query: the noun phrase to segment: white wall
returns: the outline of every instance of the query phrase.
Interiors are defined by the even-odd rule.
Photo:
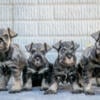
[[[100,30],[100,0],[0,0],[0,27],[6,28],[9,27],[19,34],[19,35],[15,40],[16,43],[20,44],[23,49],[24,47],[24,45],[30,43],[31,41],[36,42],[47,42],[51,45],[60,40],[73,40],[80,44],[80,48],[79,51],[84,50],[82,49],[93,43],[93,39],[90,36],[90,34],[96,31]]]

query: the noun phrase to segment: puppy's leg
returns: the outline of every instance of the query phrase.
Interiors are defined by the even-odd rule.
[[[85,94],[94,95],[95,94],[93,90],[92,89],[92,84],[93,80],[94,79],[90,78],[88,84],[85,84],[84,86],[84,90]]]
[[[43,78],[41,86],[41,90],[47,90],[49,87],[49,85],[45,78]]]
[[[79,86],[80,85],[76,82],[73,82],[72,87],[72,93],[79,93],[83,92],[83,88]]]
[[[9,91],[9,93],[13,93],[20,92],[22,88],[21,79],[21,71],[19,69],[15,69],[12,73],[13,80],[12,83],[13,83]]]
[[[44,94],[56,94],[57,92],[58,86],[57,82],[53,82],[53,83],[50,87]]]
[[[85,94],[94,95],[95,94],[92,88],[93,81],[92,72],[93,74],[93,69],[89,68],[91,69],[88,68],[91,66],[85,66],[82,72],[82,75],[84,84],[83,88],[84,86],[84,92]]]
[[[98,77],[96,77],[96,82],[98,87],[99,86],[100,88],[100,78]]]
[[[6,89],[6,85],[5,76],[4,75],[0,75],[0,91],[5,91]]]
[[[7,86],[8,80],[7,82],[6,77],[3,73],[2,69],[0,69],[0,91],[3,91],[7,90]]]
[[[24,83],[23,90],[30,91],[28,90],[32,90],[32,81],[31,74],[28,74],[26,78],[26,82]]]

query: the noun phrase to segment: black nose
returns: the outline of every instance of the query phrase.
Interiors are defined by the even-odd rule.
[[[41,59],[38,57],[36,57],[36,60],[39,61]]]

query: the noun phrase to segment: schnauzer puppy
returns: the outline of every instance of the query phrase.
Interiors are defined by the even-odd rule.
[[[14,44],[12,44],[12,39],[16,36],[18,35],[9,28],[6,30],[4,29],[0,29],[0,91],[5,90],[7,89],[7,85],[9,80],[10,80],[10,77],[12,80],[11,75],[13,78],[13,80],[10,88],[8,89],[10,93],[16,92],[20,92],[22,88],[21,81],[21,73],[24,68],[25,64],[26,66],[26,61],[25,57],[23,53],[20,49],[18,45]]]
[[[95,41],[95,45],[92,46],[87,48],[83,53],[82,57],[78,65],[79,67],[79,73],[80,71],[83,79],[84,90],[85,94],[95,94],[93,89],[91,89],[92,87],[91,88],[93,81],[93,77],[96,78],[97,84],[99,87],[100,85],[100,31],[97,32],[92,34],[91,36],[94,38],[96,42]]]
[[[52,85],[50,87],[45,93],[45,94],[49,94],[56,93],[58,88],[59,83],[62,82],[62,83],[67,82],[65,83],[69,82],[71,84],[72,88],[72,92],[75,93],[80,93],[82,90],[80,86],[78,84],[78,75],[76,65],[76,57],[75,55],[76,49],[80,46],[72,41],[67,41],[61,42],[61,41],[57,43],[53,46],[58,52],[58,57],[55,62],[53,70],[54,70],[53,81]]]
[[[24,83],[23,90],[30,90],[33,88],[31,87],[37,86],[41,86],[41,90],[45,90],[48,89],[49,85],[51,82],[52,69],[53,65],[49,63],[45,55],[46,55],[46,54],[50,49],[51,51],[51,47],[45,43],[44,44],[38,43],[32,43],[26,46],[26,50],[30,53],[30,55],[27,62],[27,66],[23,72],[23,81]]]

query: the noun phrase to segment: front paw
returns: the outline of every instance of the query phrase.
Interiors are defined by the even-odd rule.
[[[9,89],[0,89],[0,91],[7,91]]]
[[[44,93],[45,95],[50,94],[55,94],[58,93],[52,90],[46,90]]]
[[[49,88],[40,88],[40,91],[45,91]]]
[[[72,90],[71,92],[74,94],[78,94],[84,92],[81,90]]]
[[[32,88],[23,88],[22,91],[32,91]]]
[[[18,93],[22,91],[22,87],[20,81],[17,82],[16,80],[13,85],[12,84],[11,89],[10,87],[8,91],[10,92],[8,93]]]
[[[100,87],[100,84],[97,84],[97,87]]]
[[[8,92],[12,94],[15,93],[20,93],[22,91],[20,90],[11,90]]]
[[[95,92],[91,90],[87,91],[85,91],[85,94],[88,95],[95,95]]]

